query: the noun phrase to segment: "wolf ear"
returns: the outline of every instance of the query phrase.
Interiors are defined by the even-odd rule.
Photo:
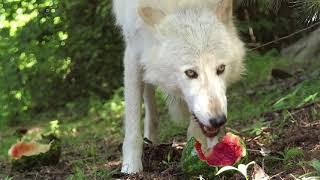
[[[142,7],[144,8],[139,8],[138,12],[140,16],[146,24],[147,24],[153,27],[154,26],[160,23],[161,20],[165,17],[165,13],[159,9],[157,9],[149,7]]]
[[[216,14],[219,19],[225,24],[228,25],[232,25],[233,8],[233,0],[222,0],[217,4],[216,9]]]

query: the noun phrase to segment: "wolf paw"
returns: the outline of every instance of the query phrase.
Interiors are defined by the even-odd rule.
[[[137,160],[139,161],[123,162],[123,163],[121,171],[122,173],[131,174],[137,173],[142,171],[143,169],[142,163],[141,160]]]

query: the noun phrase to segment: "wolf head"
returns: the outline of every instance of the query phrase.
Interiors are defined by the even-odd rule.
[[[228,85],[240,78],[243,69],[243,59],[245,52],[242,42],[239,40],[232,21],[232,0],[222,0],[213,7],[207,7],[208,4],[197,4],[197,6],[181,7],[172,12],[168,13],[154,7],[143,7],[139,9],[139,13],[142,19],[150,28],[156,39],[155,46],[150,48],[150,50],[144,54],[142,62],[144,69],[144,74],[145,81],[160,86],[163,90],[172,95],[180,97],[187,103],[189,110],[207,133],[207,136],[226,122],[227,110],[227,106],[226,89]]]

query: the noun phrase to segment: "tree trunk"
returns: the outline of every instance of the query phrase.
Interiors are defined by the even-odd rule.
[[[290,58],[296,61],[300,61],[311,60],[320,59],[320,28],[318,28],[307,36],[301,39],[292,45],[282,50],[282,55]]]

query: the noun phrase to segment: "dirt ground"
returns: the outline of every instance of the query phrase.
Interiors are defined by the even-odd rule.
[[[295,121],[291,121],[282,128],[272,128],[274,127],[264,129],[262,133],[258,136],[243,136],[246,142],[249,160],[254,160],[264,168],[267,174],[275,179],[293,179],[292,174],[304,174],[311,171],[308,166],[296,166],[283,168],[283,164],[267,160],[261,153],[261,149],[265,149],[269,154],[275,157],[282,157],[279,153],[290,147],[297,147],[302,149],[305,154],[305,160],[311,160],[320,157],[320,120],[312,120],[312,111],[316,110],[320,112],[320,103],[313,103],[304,107],[290,110],[292,117]],[[121,163],[119,159],[121,148],[121,144],[115,144],[114,149],[114,157],[109,158],[109,163],[105,164],[101,164],[101,168],[107,168],[115,171],[111,178],[128,179],[184,179],[189,178],[184,175],[179,167],[179,163],[184,144],[183,139],[186,137],[174,137],[174,142],[165,144],[155,145],[145,143],[144,150],[143,160],[145,171],[146,172],[132,176],[123,175],[118,171],[120,167]],[[1,164],[0,168],[6,172],[14,179],[66,179],[72,172],[72,165],[71,161],[77,157],[77,153],[73,153],[65,154],[63,159],[57,165],[38,168],[26,172],[10,171],[10,164]],[[277,121],[282,111],[270,112],[262,114],[262,116],[267,116],[270,123],[276,125],[280,124]],[[274,140],[269,140],[270,134],[276,134],[279,136]],[[170,164],[165,163],[168,153],[171,158]],[[241,179],[241,176],[234,175],[233,179]],[[105,142],[101,141],[101,148],[103,148]]]
[[[247,124],[255,122],[262,117],[268,126],[263,128],[258,134],[239,134],[245,141],[248,152],[248,162],[254,161],[261,166],[271,179],[294,179],[294,175],[301,175],[306,174],[312,171],[310,165],[302,163],[320,158],[320,119],[319,115],[320,109],[320,102],[314,102],[298,108],[289,108],[263,113],[258,117],[247,120]],[[106,149],[110,150],[112,155],[105,159],[104,163],[96,163],[92,161],[98,169],[94,169],[97,172],[108,170],[108,177],[102,178],[104,176],[89,176],[90,179],[107,179],[111,178],[120,179],[195,179],[198,177],[187,177],[182,171],[180,167],[180,160],[186,137],[183,135],[172,137],[170,142],[158,145],[153,145],[146,141],[144,145],[143,163],[145,172],[131,176],[128,176],[119,172],[121,165],[120,157],[121,155],[121,144],[118,142],[110,142],[103,139],[97,140],[98,148],[97,155],[103,157]],[[0,162],[0,171],[14,179],[20,180],[29,179],[67,179],[70,175],[74,173],[74,161],[80,159],[86,159],[86,162],[90,162],[90,158],[82,157],[74,147],[64,146],[63,148],[63,154],[59,163],[53,166],[47,166],[36,168],[26,171],[11,171],[11,165],[7,162]],[[272,88],[287,88],[303,81],[303,77],[286,81],[278,81],[275,86],[265,85],[257,87],[256,91],[263,89],[266,91],[272,91]],[[283,152],[291,148],[297,148],[303,151],[303,161],[297,157],[286,160]],[[235,173],[232,177],[223,177],[220,179],[244,179],[239,175]],[[235,124],[234,130],[241,132],[243,124]],[[93,170],[88,166],[85,170],[89,172]],[[254,92],[247,92],[254,98]],[[167,160],[170,155],[170,161]]]

